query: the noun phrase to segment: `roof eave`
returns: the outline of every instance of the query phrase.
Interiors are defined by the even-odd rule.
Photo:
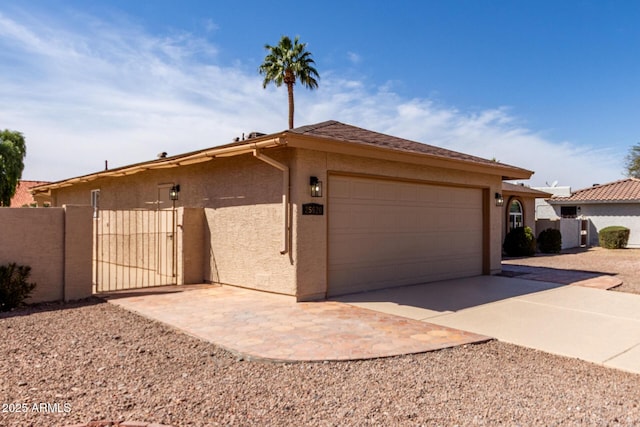
[[[547,200],[548,203],[554,205],[561,205],[598,204],[629,204],[640,203],[640,199],[609,200],[561,200],[552,198]]]
[[[71,178],[44,185],[36,186],[31,189],[32,194],[43,193],[48,193],[52,190],[73,185],[79,183],[89,182],[99,178],[131,175],[148,170],[170,168],[189,165],[212,160],[217,157],[226,157],[250,153],[257,149],[283,146],[285,143],[281,135],[274,134],[263,137],[252,139],[243,144],[221,146],[217,148],[211,148],[188,154],[175,156],[167,159],[155,160],[103,171],[78,177]]]
[[[389,147],[378,146],[350,141],[339,140],[328,137],[312,135],[285,133],[287,147],[301,148],[350,155],[355,155],[386,160],[406,162],[417,164],[452,168],[472,172],[486,173],[500,176],[503,180],[524,179],[529,179],[534,172],[528,170],[501,164],[497,162],[493,164],[484,164],[467,160],[459,159],[412,151],[407,151]]]

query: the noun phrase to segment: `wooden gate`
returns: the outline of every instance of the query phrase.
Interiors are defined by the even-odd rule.
[[[165,210],[97,210],[94,220],[93,286],[94,292],[105,292],[177,284],[176,265],[176,213],[174,209]]]

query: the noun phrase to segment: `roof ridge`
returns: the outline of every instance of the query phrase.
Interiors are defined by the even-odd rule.
[[[350,143],[419,154],[424,154],[436,157],[479,164],[504,167],[532,173],[524,169],[458,151],[406,138],[347,124],[334,120],[329,120],[320,123],[304,126],[286,131],[292,133],[332,139]]]
[[[629,177],[625,178],[610,182],[602,184],[595,184],[592,186],[577,190],[571,194],[581,193],[582,192],[594,190],[594,189],[599,188],[606,187],[619,184],[624,182],[631,181],[640,182],[640,179],[632,177]]]
[[[601,202],[608,201],[613,202],[617,201],[619,202],[623,201],[627,202],[640,200],[640,178],[628,177],[622,179],[578,190],[567,196],[555,196],[553,199],[565,202],[570,201],[581,202],[585,203],[592,202]]]
[[[328,121],[321,122],[314,124],[306,125],[291,129],[284,132],[302,133],[300,134],[305,133],[311,131],[336,124],[344,124],[339,122],[335,120],[326,120]]]

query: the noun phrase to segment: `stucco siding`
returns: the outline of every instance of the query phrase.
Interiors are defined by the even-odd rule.
[[[0,212],[0,264],[6,264],[14,262],[20,265],[26,265],[32,268],[29,280],[38,284],[32,294],[31,301],[54,301],[63,299],[64,267],[64,210],[52,208],[32,209],[25,208],[17,209],[2,208]]]
[[[296,294],[294,268],[289,254],[281,254],[282,242],[282,230],[279,226],[283,208],[279,203],[270,205],[246,206],[217,209],[205,208],[205,215],[210,237],[208,247],[210,263],[206,272],[209,281],[292,295]]]
[[[175,204],[177,208],[204,208],[204,213],[199,226],[197,213],[191,212],[186,215],[179,215],[179,225],[188,246],[179,248],[185,257],[179,259],[183,267],[179,274],[187,284],[195,282],[198,274],[202,280],[295,295],[295,271],[292,254],[281,254],[284,231],[282,224],[282,188],[283,172],[248,154],[242,156],[216,159],[188,166],[141,172],[131,176],[116,178],[103,178],[90,182],[54,190],[54,203],[91,203],[91,190],[100,189],[100,209],[150,209],[171,207],[172,203],[168,198],[168,187],[174,184],[180,184],[179,198]],[[272,150],[267,154],[281,162],[288,163],[288,153],[284,150]],[[199,260],[194,251],[200,243],[205,255]],[[199,229],[203,233],[202,242],[198,242],[193,235]],[[193,264],[202,261],[202,267]]]
[[[566,249],[580,247],[581,245],[581,233],[582,219],[577,219],[564,218],[562,219],[557,219],[553,220],[545,219],[538,219],[536,223],[537,236],[539,236],[540,232],[549,228],[561,231],[560,232],[562,241],[561,249]]]
[[[327,282],[327,195],[329,190],[327,175],[327,155],[323,152],[310,150],[296,149],[292,164],[291,187],[291,196],[293,208],[292,215],[294,227],[293,233],[295,244],[297,295],[298,300],[310,300],[326,298]],[[315,203],[324,205],[324,215],[302,215],[302,205],[307,203]],[[317,177],[323,184],[323,192],[322,197],[311,197],[309,180],[311,176]]]
[[[55,301],[64,299],[69,300],[85,298],[91,295],[91,251],[92,229],[91,211],[87,207],[67,206],[63,208],[36,208],[0,209],[0,265],[14,263],[31,267],[31,274],[28,280],[36,283],[36,287],[27,302]]]
[[[609,226],[623,226],[631,229],[628,245],[629,248],[640,248],[640,204],[630,204],[620,203],[618,204],[604,204],[580,205],[581,209],[580,214],[581,216],[590,220],[593,226],[594,232],[590,232],[589,240],[590,245],[596,246],[599,244],[598,239],[598,232],[602,229]]]
[[[511,201],[516,200],[521,203],[523,211],[523,222],[525,227],[530,227],[536,238],[542,230],[536,227],[535,203],[535,199],[511,195],[506,192],[503,195],[505,202],[502,208],[503,223],[504,225],[501,232],[503,243],[506,235],[509,231],[510,217],[509,218]]]
[[[473,188],[484,189],[484,197],[490,197],[496,192],[500,192],[502,182],[500,177],[476,173],[357,157],[353,156],[309,150],[297,149],[295,159],[295,173],[292,186],[292,198],[295,204],[295,222],[297,235],[305,238],[299,238],[296,255],[298,266],[297,275],[299,299],[311,299],[322,296],[326,293],[327,283],[327,241],[328,237],[327,222],[332,220],[327,217],[327,196],[331,190],[328,175],[335,174],[358,175],[426,183],[450,185]],[[486,222],[488,226],[486,233],[488,239],[489,255],[488,262],[491,274],[501,270],[501,231],[502,225],[500,208],[495,206],[493,200],[487,202],[489,210],[489,217]],[[300,207],[305,203],[319,203],[324,205],[325,216],[302,215]],[[310,175],[318,177],[324,185],[322,198],[311,197],[308,184]]]
[[[191,281],[200,274],[204,280],[297,296],[298,301],[325,298],[327,290],[328,212],[329,177],[335,174],[370,177],[482,190],[484,271],[496,274],[501,269],[502,210],[494,204],[493,195],[501,190],[501,176],[448,168],[445,161],[442,167],[436,167],[297,148],[277,148],[262,151],[266,155],[290,167],[290,245],[288,254],[281,254],[284,236],[282,198],[283,172],[249,154],[215,159],[192,165],[140,172],[130,176],[102,178],[53,191],[53,203],[91,203],[91,190],[99,189],[101,209],[150,209],[168,207],[167,185],[180,184],[180,192],[176,207],[203,208],[200,221],[197,213],[187,213],[179,222],[184,242],[181,276]],[[310,197],[309,176],[315,176],[323,182],[323,197]],[[302,215],[302,206],[307,203],[317,203],[324,206],[324,215]],[[191,241],[200,228],[203,236],[201,243]],[[200,261],[195,253],[200,245],[204,254]],[[201,273],[193,263],[202,262]]]

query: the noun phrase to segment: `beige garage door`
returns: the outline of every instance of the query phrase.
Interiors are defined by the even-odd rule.
[[[353,177],[331,176],[329,180],[329,203],[328,210],[329,232],[329,276],[328,295],[337,295],[368,290],[455,278],[482,275],[483,225],[482,190],[478,189],[431,185]]]

